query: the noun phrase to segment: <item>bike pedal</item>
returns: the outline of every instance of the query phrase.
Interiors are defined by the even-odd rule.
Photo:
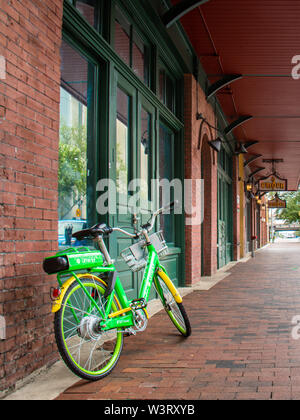
[[[129,330],[124,330],[123,332],[123,336],[126,337],[135,336],[136,334],[136,332],[132,329],[127,329]]]
[[[144,309],[147,307],[147,304],[144,298],[139,298],[141,299],[136,299],[131,302],[130,306],[133,310],[137,310]]]
[[[133,333],[127,332],[128,333],[124,333],[123,336],[125,337],[129,337],[135,335]]]

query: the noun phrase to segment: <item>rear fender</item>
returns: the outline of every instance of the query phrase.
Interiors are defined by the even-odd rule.
[[[58,312],[61,308],[62,302],[66,293],[68,289],[73,283],[77,281],[75,277],[71,277],[64,283],[60,289],[61,291],[59,298],[55,300],[52,306],[52,313],[54,313]],[[96,280],[96,281],[101,283],[106,287],[108,286],[107,285],[103,280],[98,277],[91,274],[78,274],[77,277],[81,279],[87,278],[90,279]]]

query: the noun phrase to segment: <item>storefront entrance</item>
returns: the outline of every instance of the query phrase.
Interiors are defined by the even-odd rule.
[[[218,269],[229,263],[233,258],[233,218],[232,195],[232,159],[229,153],[223,148],[218,157]]]
[[[110,9],[103,4],[91,7],[80,8],[81,17],[73,8],[66,6],[61,57],[62,80],[61,85],[60,155],[59,168],[59,245],[61,249],[72,246],[93,245],[92,243],[76,243],[71,234],[95,223],[104,222],[133,232],[135,225],[146,223],[152,211],[166,204],[164,193],[159,186],[161,180],[172,181],[183,177],[182,148],[181,106],[179,96],[183,73],[175,58],[169,60],[165,55],[166,51],[154,45],[158,40],[152,38],[152,32],[146,33],[143,28],[136,24],[129,11],[116,0]],[[184,285],[183,268],[184,220],[183,215],[163,215],[157,220],[156,231],[163,230],[170,251],[163,263],[176,285]],[[121,251],[132,245],[132,241],[116,232],[109,239],[109,250],[116,263],[123,285],[130,299],[137,298],[143,272],[133,274],[120,256]],[[92,26],[97,25],[97,30],[109,39],[104,26],[95,18],[92,25],[92,16],[104,15],[111,23],[111,46],[104,42],[100,34],[96,34]],[[173,200],[174,191],[170,188],[169,201]],[[156,55],[155,66],[153,59],[154,51]],[[106,195],[107,201],[100,199]]]

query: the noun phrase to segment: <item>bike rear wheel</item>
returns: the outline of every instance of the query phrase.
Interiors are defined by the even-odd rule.
[[[115,330],[104,332],[99,331],[99,323],[103,320],[103,316],[106,300],[104,297],[106,286],[102,280],[94,276],[85,275],[85,279],[81,278],[82,283],[89,294],[96,301],[101,312],[93,305],[81,286],[76,281],[71,285],[64,296],[61,308],[55,315],[54,326],[56,340],[59,352],[62,358],[70,370],[78,376],[83,379],[94,381],[101,379],[110,373],[118,362],[123,346],[123,333],[119,330]],[[112,306],[113,313],[121,308],[115,299]]]
[[[164,308],[172,322],[179,332],[185,337],[191,336],[191,327],[189,319],[187,315],[184,307],[182,303],[178,303],[176,302],[172,293],[165,281],[160,277],[158,272],[154,283],[158,294],[161,301],[164,307]]]

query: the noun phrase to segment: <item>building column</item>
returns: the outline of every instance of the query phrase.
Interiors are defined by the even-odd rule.
[[[206,120],[212,125],[215,126],[215,119],[214,112],[210,104],[207,103],[205,95],[203,91],[196,81],[193,75],[189,74],[185,76],[184,90],[185,94],[185,155],[184,159],[185,165],[185,179],[195,180],[204,178],[204,223],[185,227],[186,243],[185,261],[186,263],[186,284],[191,285],[199,281],[204,268],[204,275],[211,275],[217,271],[217,153],[209,147],[208,141],[215,139],[216,135],[213,129],[204,123],[201,130],[201,122],[196,117],[197,113],[201,113]],[[206,155],[202,174],[201,171],[201,161],[202,153]],[[201,252],[203,252],[204,267],[201,267]],[[203,234],[204,245],[203,250],[201,244],[201,235]]]

